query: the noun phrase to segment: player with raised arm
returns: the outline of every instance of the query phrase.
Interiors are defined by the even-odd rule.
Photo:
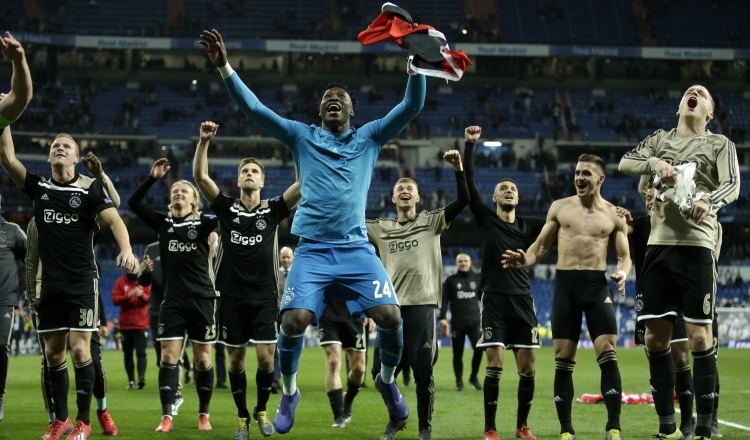
[[[402,131],[424,106],[426,83],[423,75],[410,76],[403,101],[383,118],[367,123],[357,130],[351,127],[351,118],[355,115],[353,93],[341,83],[331,83],[326,88],[320,103],[321,126],[309,125],[282,118],[263,105],[228,64],[225,45],[219,32],[204,30],[199,38],[213,64],[218,67],[231,96],[245,114],[271,135],[289,147],[298,170],[302,197],[291,231],[300,238],[296,251],[295,270],[290,272],[281,303],[282,326],[278,341],[282,376],[283,392],[274,421],[278,433],[287,433],[293,427],[295,410],[300,398],[296,377],[306,327],[313,319],[321,316],[327,296],[344,296],[351,312],[357,316],[366,313],[380,328],[379,335],[383,368],[379,388],[391,416],[402,421],[408,419],[408,408],[393,380],[396,367],[399,363],[403,344],[401,313],[388,275],[367,239],[365,224],[366,198],[376,160],[383,145]]]
[[[229,378],[233,397],[238,410],[238,424],[235,434],[235,440],[247,440],[250,417],[246,402],[247,384],[245,366],[248,341],[254,343],[257,357],[256,383],[257,401],[252,414],[263,436],[273,436],[274,429],[266,414],[266,405],[270,396],[273,381],[275,348],[278,336],[277,319],[278,313],[277,271],[278,265],[278,227],[280,222],[289,217],[290,211],[300,200],[299,183],[295,182],[280,196],[264,200],[260,197],[265,181],[264,165],[254,158],[243,159],[239,164],[237,182],[242,194],[238,199],[221,192],[208,173],[208,145],[216,134],[219,126],[211,121],[201,123],[200,136],[193,164],[193,176],[201,192],[217,215],[221,229],[216,286],[222,296],[219,314],[220,329],[219,339],[227,348],[230,359]]]
[[[516,209],[519,199],[519,190],[511,178],[501,178],[493,190],[492,200],[496,206],[494,210],[485,205],[474,180],[474,158],[475,146],[481,134],[481,127],[473,126],[465,130],[465,143],[464,161],[470,195],[469,206],[477,224],[483,258],[480,281],[481,303],[481,338],[477,346],[486,348],[487,364],[484,386],[485,440],[499,440],[496,425],[496,416],[499,394],[499,382],[503,372],[504,356],[506,347],[513,351],[519,377],[517,400],[516,438],[536,439],[527,426],[535,389],[535,368],[536,350],[540,347],[535,305],[532,297],[528,272],[524,270],[500,270],[503,249],[528,248],[538,236],[544,224],[544,219],[517,216]]]
[[[186,331],[192,344],[196,367],[195,381],[199,402],[199,430],[212,430],[209,418],[209,406],[213,390],[214,372],[211,360],[211,349],[217,338],[217,311],[219,294],[214,287],[208,244],[208,237],[218,224],[216,216],[203,214],[200,210],[201,204],[198,191],[191,182],[183,180],[175,182],[170,189],[170,204],[167,212],[159,212],[142,203],[150,187],[169,171],[166,158],[155,161],[146,180],[138,186],[127,203],[140,219],[158,234],[164,289],[164,300],[161,305],[157,334],[162,347],[158,382],[162,411],[162,420],[156,431],[164,432],[173,430],[172,416],[179,376],[178,364]]]
[[[53,139],[48,160],[51,166],[52,178],[48,179],[29,172],[15,156],[10,127],[6,127],[0,138],[0,161],[14,182],[32,198],[38,234],[38,250],[42,268],[40,297],[37,307],[38,332],[42,334],[45,342],[45,354],[49,369],[50,390],[56,418],[47,430],[46,438],[56,440],[62,437],[71,424],[68,414],[67,399],[69,383],[66,359],[66,350],[69,344],[75,367],[76,396],[78,411],[70,439],[91,434],[90,409],[96,373],[91,351],[92,333],[98,331],[98,286],[99,272],[94,255],[93,244],[94,235],[98,228],[97,219],[110,226],[121,251],[116,260],[117,265],[131,271],[136,265],[131,249],[127,230],[107,192],[98,180],[79,175],[74,169],[79,160],[79,146],[70,135],[60,134]],[[63,235],[69,240],[58,240]]]
[[[432,211],[423,211],[417,214],[416,206],[420,199],[417,183],[409,178],[399,179],[393,187],[392,201],[396,206],[399,218],[383,218],[366,221],[368,237],[377,247],[384,265],[395,285],[403,317],[404,351],[413,370],[416,387],[420,440],[432,440],[432,417],[434,401],[434,387],[433,366],[437,359],[436,313],[442,302],[442,255],[439,238],[468,202],[469,195],[460,154],[456,149],[444,153],[444,160],[452,165],[455,173],[457,192],[457,198],[445,207]],[[396,432],[404,428],[405,421],[391,418],[380,440],[392,440]],[[379,367],[376,351],[372,374],[378,373]],[[383,385],[376,377],[375,386],[380,389]]]
[[[32,98],[33,90],[32,81],[29,68],[23,47],[9,32],[6,32],[4,37],[0,35],[0,50],[11,60],[13,68],[13,73],[11,79],[11,89],[9,92],[0,94],[0,130],[17,120],[25,109]]]
[[[625,218],[619,217],[614,206],[601,197],[601,186],[605,179],[605,165],[600,157],[584,153],[579,158],[575,171],[576,195],[555,201],[550,207],[545,224],[536,240],[528,249],[506,250],[503,254],[502,264],[504,268],[522,269],[538,262],[558,239],[558,257],[556,265],[556,278],[551,317],[555,362],[554,398],[561,427],[561,440],[575,440],[575,432],[571,420],[571,414],[574,390],[572,377],[582,322],[582,313],[586,314],[587,323],[601,372],[601,390],[609,417],[605,428],[607,440],[619,440],[621,436],[620,416],[622,387],[616,352],[617,322],[606,276],[608,244],[613,241],[617,257],[617,271],[610,275],[621,294],[625,295],[625,282],[632,266],[630,258]]]
[[[717,370],[711,334],[716,290],[715,273],[716,231],[718,227],[717,213],[720,208],[736,200],[740,192],[739,167],[735,145],[727,137],[708,131],[707,125],[713,117],[714,102],[708,90],[699,84],[686,89],[679,104],[677,126],[668,131],[660,129],[645,139],[634,149],[624,155],[619,164],[620,172],[656,179],[657,194],[651,216],[651,228],[636,299],[639,318],[646,326],[645,341],[649,360],[652,392],[659,421],[658,438],[679,439],[683,436],[675,423],[673,397],[675,382],[675,364],[671,352],[670,341],[676,316],[681,311],[685,321],[693,359],[693,378],[697,417],[693,439],[710,439],[712,434],[711,428]]]

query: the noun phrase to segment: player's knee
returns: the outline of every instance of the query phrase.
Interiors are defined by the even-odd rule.
[[[282,331],[287,335],[298,335],[304,333],[305,330],[311,319],[305,319],[305,316],[301,312],[309,312],[305,310],[293,309],[285,312],[282,316]]]
[[[336,373],[340,372],[341,364],[341,359],[335,356],[328,356],[326,362],[327,370],[330,372]]]
[[[91,353],[89,348],[84,346],[75,346],[71,348],[71,356],[74,362],[81,362],[87,360],[91,358]]]
[[[203,371],[208,370],[211,366],[211,360],[210,356],[199,356],[201,357],[196,357],[195,363],[197,369]]]
[[[690,342],[690,349],[694,352],[704,351],[707,350],[713,346],[713,337],[709,338],[705,332],[700,332],[696,331],[691,335]]]
[[[368,310],[368,314],[380,328],[387,329],[392,329],[398,327],[401,323],[401,318],[400,309],[394,305],[385,305],[381,306],[378,306]]]

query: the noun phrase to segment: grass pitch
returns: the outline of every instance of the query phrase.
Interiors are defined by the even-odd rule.
[[[161,418],[154,353],[150,350],[146,389],[126,390],[127,382],[121,352],[106,351],[104,360],[109,384],[108,407],[119,429],[119,437],[130,439],[232,439],[237,420],[235,407],[229,390],[214,389],[210,415],[213,432],[198,431],[197,396],[192,382],[182,391],[186,401],[174,419],[175,430],[169,433],[153,432]],[[305,348],[302,354],[298,384],[302,394],[294,427],[289,434],[273,436],[292,439],[378,439],[387,422],[387,413],[381,398],[368,376],[368,388],[362,390],[354,403],[353,420],[344,430],[330,428],[333,420],[324,385],[325,357],[321,348]],[[456,392],[450,349],[441,349],[435,369],[435,409],[433,417],[433,439],[477,440],[482,438],[484,424],[482,391],[473,390],[464,376],[467,390]],[[46,431],[47,417],[44,411],[39,384],[39,358],[35,354],[11,358],[5,405],[5,419],[0,424],[0,439],[37,439]],[[750,351],[721,349],[719,359],[721,390],[719,418],[737,425],[750,426],[750,376],[747,369]],[[528,422],[532,432],[541,439],[559,438],[559,426],[552,397],[554,362],[552,348],[543,348],[538,352],[535,399]],[[506,363],[501,381],[497,425],[500,437],[507,440],[515,437],[517,375],[512,356],[506,356]],[[619,349],[618,354],[624,392],[649,393],[648,366],[642,349]],[[628,439],[650,439],[658,427],[654,407],[646,405],[624,405],[622,411],[623,436]],[[573,422],[579,440],[603,439],[607,413],[604,405],[573,404]],[[574,379],[576,396],[585,393],[599,393],[599,369],[592,349],[580,349]],[[415,386],[403,387],[399,377],[399,385],[410,407],[411,415],[406,430],[399,433],[396,439],[418,439]],[[248,403],[251,410],[255,400],[254,350],[248,350]],[[750,439],[750,428],[744,429],[721,424],[724,439]],[[94,414],[96,404],[92,403],[93,438],[103,438]],[[275,411],[279,397],[272,394],[268,407],[271,416]],[[72,385],[69,400],[71,415],[75,415],[75,393]],[[249,434],[251,439],[263,438],[254,423]],[[471,351],[465,350],[464,371],[468,374]],[[483,381],[485,361],[479,375]],[[72,367],[69,374],[73,385]]]

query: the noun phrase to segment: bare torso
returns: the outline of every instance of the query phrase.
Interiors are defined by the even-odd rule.
[[[611,235],[613,235],[617,226],[618,219],[613,205],[602,199],[593,203],[591,207],[584,206],[580,198],[575,196],[555,201],[554,213],[558,226],[558,256],[556,268],[564,270],[600,270],[605,271],[607,267],[607,249]]]

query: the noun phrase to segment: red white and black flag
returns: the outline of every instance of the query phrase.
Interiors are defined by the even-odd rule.
[[[358,39],[362,45],[369,45],[387,41],[393,41],[401,47],[408,50],[410,54],[407,65],[407,73],[412,74],[420,73],[429,76],[439,77],[448,80],[458,81],[471,63],[467,55],[462,51],[451,51],[444,35],[433,27],[425,24],[419,24],[415,28],[411,15],[404,9],[392,3],[388,2],[382,5],[381,13],[367,28],[358,35]]]

